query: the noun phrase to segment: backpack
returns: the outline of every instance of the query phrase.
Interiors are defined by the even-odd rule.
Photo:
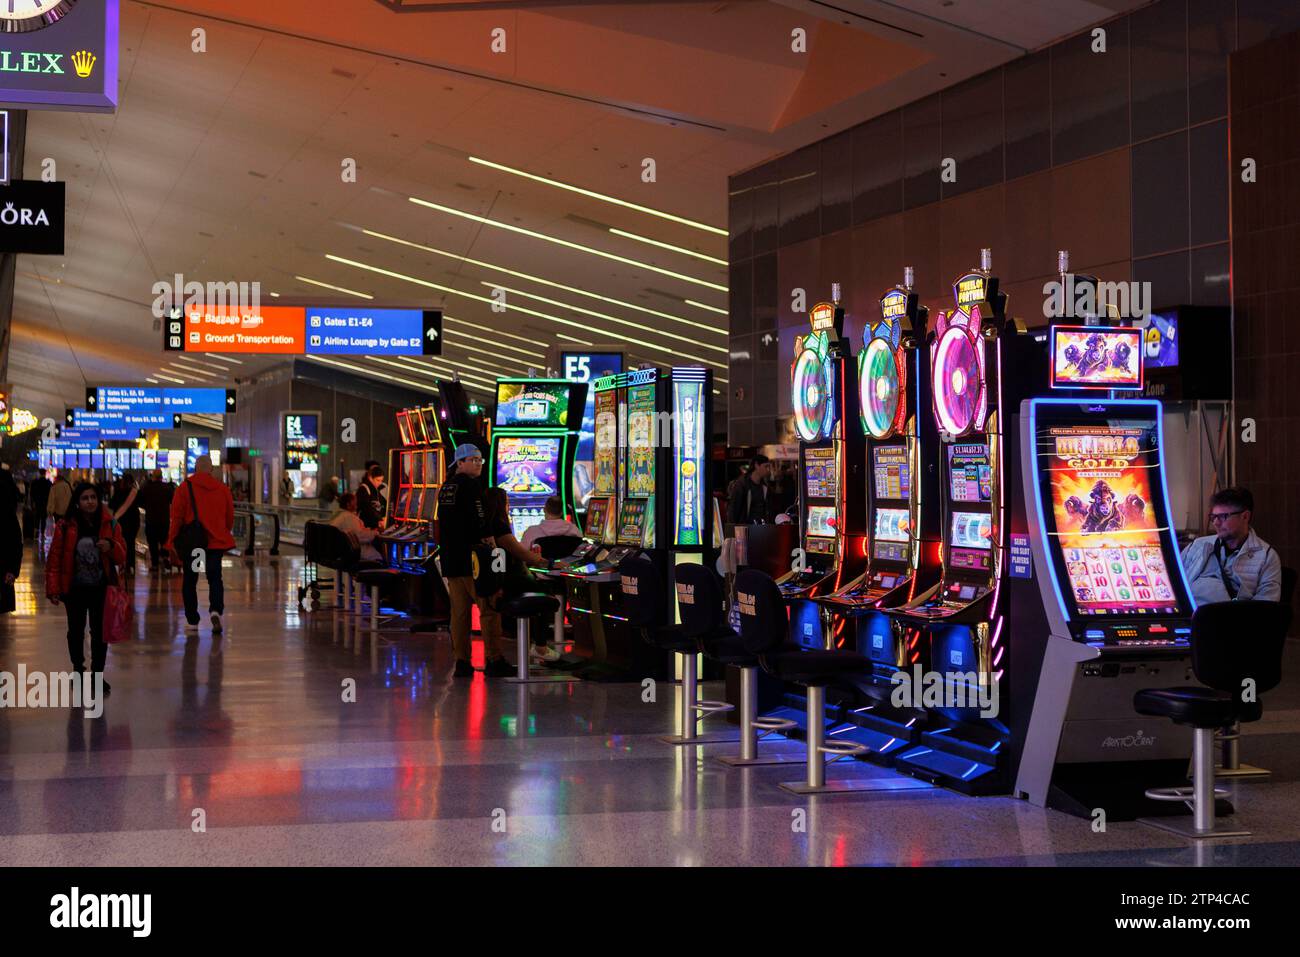
[[[193,510],[193,519],[181,527],[174,540],[176,551],[182,558],[182,564],[189,559],[195,549],[206,549],[208,542],[208,533],[200,521],[195,494],[191,480],[187,480],[183,483],[188,490]]]

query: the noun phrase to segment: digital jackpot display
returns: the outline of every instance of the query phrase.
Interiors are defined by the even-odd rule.
[[[655,460],[656,444],[655,384],[649,383],[644,385],[629,387],[627,391],[627,416],[628,460],[626,486],[628,496],[640,498],[653,496],[655,491]]]
[[[318,496],[318,478],[320,458],[319,429],[319,414],[290,412],[283,416],[283,435],[284,469],[294,482],[293,498],[313,498]]]
[[[513,532],[517,536],[522,536],[523,532],[544,520],[544,506],[548,497],[558,494],[558,477],[560,462],[561,438],[552,436],[503,436],[498,439],[496,454],[496,471],[494,485],[501,487],[509,497],[509,509]]]
[[[210,454],[210,441],[208,437],[186,436],[186,474],[191,474],[195,471],[197,460],[201,456]]]
[[[910,468],[906,447],[902,445],[875,446],[872,451],[873,481],[876,498],[903,500],[910,497],[911,485]]]
[[[875,513],[873,533],[873,553],[876,558],[901,562],[908,561],[910,541],[910,514],[907,509],[889,508],[878,508]]]
[[[1044,517],[1058,565],[1064,567],[1060,585],[1069,609],[1077,615],[1109,615],[1178,614],[1179,606],[1164,545],[1170,531],[1159,524],[1151,474],[1160,461],[1156,426],[1099,424],[1095,425],[1045,425],[1039,429],[1038,446],[1042,490],[1051,504]]]
[[[992,472],[988,446],[984,443],[961,443],[948,446],[950,490],[950,496],[953,502],[991,502]]]
[[[1143,385],[1143,336],[1141,330],[1128,328],[1073,326],[1052,326],[1050,335],[1051,363],[1051,388],[1059,389],[1141,390]]]

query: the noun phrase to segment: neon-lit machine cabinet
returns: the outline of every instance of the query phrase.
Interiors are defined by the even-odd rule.
[[[401,410],[396,415],[401,446],[390,450],[387,476],[389,487],[385,529],[377,544],[384,549],[390,565],[405,567],[423,565],[434,552],[437,493],[445,478],[448,460],[454,445],[472,438],[470,404],[467,394],[460,382],[439,382],[438,394],[423,405]]]
[[[874,661],[876,683],[891,688],[893,672],[925,660],[927,650],[914,631],[906,641],[904,631],[878,609],[902,605],[934,589],[939,573],[939,497],[938,470],[927,466],[935,454],[939,440],[931,411],[930,376],[921,372],[927,311],[912,288],[912,270],[908,266],[903,284],[887,291],[880,301],[880,318],[863,330],[864,346],[858,357],[858,416],[865,434],[867,473],[867,569],[841,589],[819,599],[830,615],[848,618],[852,625],[850,645]]]
[[[551,379],[499,379],[497,385],[497,398],[488,475],[489,485],[502,487],[508,494],[511,523],[515,536],[520,539],[528,528],[544,520],[544,506],[547,498],[560,496],[566,516],[574,517],[572,501],[572,474],[578,435],[586,394],[587,384]]]
[[[946,692],[942,705],[926,708],[927,724],[917,745],[897,757],[897,765],[915,775],[971,793],[1000,793],[1010,788],[1011,764],[1005,749],[1011,736],[1000,683],[1009,663],[1008,595],[1002,586],[1007,565],[1007,525],[1024,503],[1008,492],[1007,455],[1015,455],[1016,436],[1006,425],[1007,410],[1018,411],[1020,398],[1033,393],[1046,367],[1037,344],[1016,321],[1006,319],[1006,297],[991,272],[991,252],[984,249],[980,267],[961,276],[953,283],[954,309],[939,314],[928,340],[933,419],[939,435],[938,457],[941,549],[941,575],[937,587],[886,613],[893,617],[907,645],[920,641],[928,650],[929,670],[941,675]],[[999,704],[996,715],[984,715],[971,704],[991,695]]]
[[[844,310],[839,304],[839,286],[833,285],[833,301],[815,304],[809,311],[810,331],[796,339],[791,376],[793,419],[799,442],[799,558],[790,571],[776,580],[791,608],[792,637],[805,647],[824,648],[829,640],[823,628],[819,606],[810,600],[838,590],[861,574],[865,561],[866,501],[861,489],[865,442],[856,411],[847,404],[857,402],[857,366],[852,362],[851,345],[843,336]]]
[[[1086,817],[1102,806],[1112,821],[1163,810],[1142,796],[1146,788],[1185,783],[1190,732],[1166,722],[1157,727],[1132,709],[1134,692],[1150,686],[1196,685],[1190,674],[1190,618],[1194,608],[1185,579],[1171,522],[1165,473],[1161,402],[1154,400],[1113,398],[1116,392],[1142,389],[1140,330],[1113,327],[1053,328],[1051,338],[1054,388],[1107,390],[1091,396],[1081,391],[1021,403],[1022,479],[1030,502],[1028,526],[1036,585],[1018,580],[1015,601],[1041,602],[1046,619],[1046,640],[1021,656],[1024,667],[1042,660],[1035,687],[1024,681],[1028,721],[1014,791],[1037,805],[1054,807]]]

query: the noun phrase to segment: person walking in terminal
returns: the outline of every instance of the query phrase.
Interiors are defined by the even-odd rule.
[[[171,507],[176,486],[164,479],[162,470],[155,468],[140,492],[135,502],[145,512],[145,535],[149,550],[152,572],[167,574],[171,567],[164,554],[169,532]]]
[[[752,458],[749,471],[734,481],[728,491],[728,502],[727,521],[734,525],[747,525],[771,522],[772,518],[769,511],[768,490],[765,484],[771,469],[769,459],[760,453]]]
[[[18,495],[16,486],[9,478],[8,472],[0,473],[0,576],[0,614],[16,611],[16,599],[14,583],[21,569],[24,546],[23,528],[17,514],[18,508]]]
[[[205,574],[209,589],[209,611],[213,635],[219,635],[223,632],[224,592],[221,563],[225,552],[236,547],[232,534],[234,515],[233,498],[228,488],[212,474],[213,467],[210,455],[201,455],[196,460],[195,470],[173,497],[167,550],[175,563],[180,565],[183,574],[182,591],[187,629],[195,631],[200,621],[197,590],[198,575]],[[198,548],[187,548],[187,554],[178,554],[177,539],[189,537],[181,533],[193,522],[199,523],[206,538],[201,565],[193,553]]]
[[[52,483],[47,476],[47,470],[42,468],[39,472],[38,476],[31,484],[30,494],[33,510],[34,537],[39,541],[44,535]]]
[[[385,472],[381,465],[374,463],[367,468],[365,477],[357,490],[357,513],[365,527],[372,529],[380,529],[386,510],[386,501],[381,490],[384,484]]]
[[[65,605],[68,623],[67,642],[73,671],[82,671],[85,667],[85,634],[88,622],[91,639],[91,678],[102,674],[106,665],[107,650],[103,630],[103,613],[107,587],[115,572],[126,560],[126,548],[120,529],[93,484],[82,482],[73,492],[74,505],[56,526],[45,566],[47,598],[53,603]],[[103,691],[111,691],[108,681],[103,682]]]
[[[479,544],[494,544],[487,530],[482,487],[479,477],[483,466],[482,452],[473,443],[462,443],[454,451],[454,469],[439,490],[438,517],[441,572],[447,582],[450,604],[450,628],[456,660],[454,677],[472,677],[471,648],[472,608],[477,601],[480,612],[480,623],[486,658],[485,674],[490,677],[510,677],[516,672],[505,659],[503,651],[504,640],[499,613],[486,602],[478,600],[472,575],[472,549]]]
[[[134,576],[136,561],[136,545],[140,524],[140,516],[138,500],[139,488],[134,477],[128,471],[120,477],[115,484],[113,495],[108,504],[121,529],[127,552],[125,571],[126,576]]]
[[[72,502],[72,486],[65,474],[60,472],[51,486],[48,503],[48,513],[56,522],[64,517]]]
[[[364,561],[383,562],[383,557],[373,544],[378,533],[376,529],[366,528],[357,513],[357,494],[350,492],[344,492],[338,498],[339,510],[330,520],[330,524],[343,529],[360,546],[360,558]]]
[[[1216,534],[1196,538],[1182,553],[1182,561],[1197,605],[1232,600],[1250,600],[1279,601],[1281,597],[1281,562],[1277,552],[1252,530],[1253,494],[1243,487],[1227,487],[1212,495],[1209,521]]]

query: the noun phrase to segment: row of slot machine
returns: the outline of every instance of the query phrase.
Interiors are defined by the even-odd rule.
[[[569,669],[584,677],[612,680],[660,675],[668,665],[668,655],[649,660],[649,647],[629,629],[622,611],[617,567],[627,556],[644,555],[657,565],[668,594],[673,594],[673,568],[683,562],[715,562],[721,540],[721,521],[711,482],[712,371],[700,366],[663,368],[645,367],[597,379],[594,384],[594,484],[583,521],[583,542],[548,574],[565,584],[568,609],[577,647],[586,653],[585,660],[565,662]]]
[[[797,341],[792,376],[794,420],[801,442],[800,546],[792,570],[779,581],[789,607],[792,639],[806,647],[854,649],[872,661],[872,673],[856,678],[845,736],[868,746],[878,760],[925,779],[969,793],[1008,793],[1086,816],[1097,806],[1123,818],[1144,810],[1143,790],[1184,776],[1190,738],[1172,728],[1149,736],[1131,704],[1136,689],[1189,681],[1191,599],[1182,572],[1165,486],[1161,403],[1127,396],[1143,389],[1143,332],[1096,316],[1031,332],[1008,314],[986,249],[979,265],[953,282],[954,306],[930,320],[907,271],[903,284],[887,291],[869,322],[857,357],[843,334],[844,311],[836,300],[810,309],[811,330]],[[1068,257],[1061,253],[1062,289],[1081,290],[1096,278],[1068,274]]]

